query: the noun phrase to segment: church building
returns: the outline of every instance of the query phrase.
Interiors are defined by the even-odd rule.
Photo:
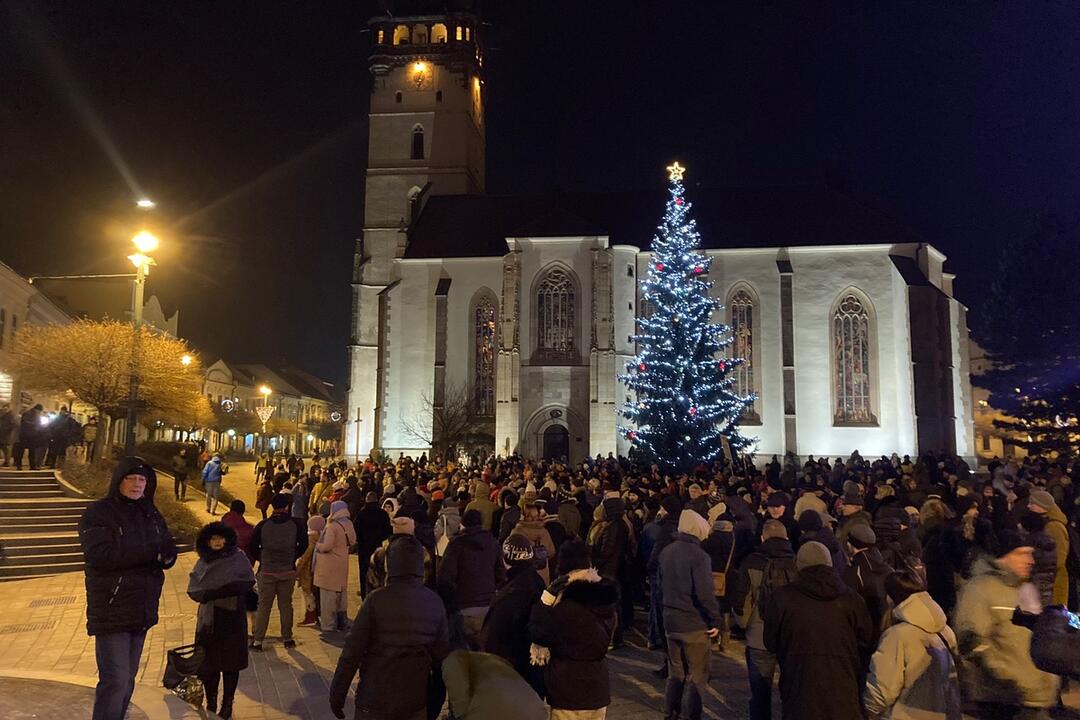
[[[434,416],[455,404],[466,404],[499,452],[579,461],[587,455],[627,454],[631,444],[618,430],[617,409],[630,397],[618,378],[635,356],[635,319],[642,310],[638,282],[647,273],[650,243],[664,210],[666,175],[658,166],[652,192],[501,196],[485,194],[484,26],[469,2],[394,2],[390,12],[372,19],[369,68],[373,77],[364,225],[354,256],[346,454],[364,457],[374,449],[417,456],[438,439]],[[847,456],[857,448],[863,456],[943,450],[973,458],[974,446],[966,308],[952,296],[953,276],[942,270],[946,256],[903,227],[848,198],[819,188],[694,189],[694,158],[687,157],[687,197],[712,262],[708,278],[733,330],[732,354],[746,359],[736,376],[740,392],[758,396],[741,423],[760,457],[781,454]]]

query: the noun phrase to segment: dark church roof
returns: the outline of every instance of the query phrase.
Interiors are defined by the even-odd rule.
[[[471,195],[429,197],[411,230],[405,258],[436,258],[500,256],[507,252],[505,238],[608,235],[610,244],[629,244],[648,251],[668,198],[666,190],[652,192],[501,196]],[[789,247],[799,246],[922,242],[911,230],[839,193],[817,188],[740,188],[692,189],[687,192],[705,249]]]

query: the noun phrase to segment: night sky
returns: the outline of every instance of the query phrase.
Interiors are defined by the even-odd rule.
[[[1073,0],[1057,2],[589,2],[488,2],[488,193],[661,189],[665,166],[675,157],[690,168],[687,187],[828,185],[899,219],[948,254],[961,300],[977,309],[1002,245],[1047,211],[1073,218],[1080,184],[1080,6]],[[139,191],[160,203],[150,221],[166,241],[148,288],[181,313],[180,332],[208,354],[243,362],[296,362],[337,382],[345,379],[351,253],[361,226],[368,86],[366,21],[374,2],[108,1],[0,0],[0,259],[24,274],[124,272]]]

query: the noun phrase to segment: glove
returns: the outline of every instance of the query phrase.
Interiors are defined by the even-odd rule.
[[[345,716],[344,710],[343,708],[331,706],[331,711],[335,718],[338,718],[338,720],[344,720]]]
[[[566,587],[569,583],[569,574],[563,574],[552,581],[547,588],[547,592],[553,595],[558,596]]]

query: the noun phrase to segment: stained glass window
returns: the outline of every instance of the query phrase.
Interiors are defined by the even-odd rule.
[[[754,328],[753,323],[753,299],[746,290],[738,290],[731,298],[729,303],[730,317],[733,339],[731,349],[732,357],[743,359],[743,363],[735,368],[736,392],[742,396],[747,396],[755,392],[753,369]],[[750,405],[746,410],[752,414],[753,409]]]
[[[869,314],[862,300],[851,292],[842,298],[833,316],[832,331],[834,362],[835,423],[875,423],[871,405],[872,389],[870,350],[871,342]]]
[[[575,348],[575,291],[572,279],[565,271],[559,268],[553,268],[537,288],[537,354],[542,361],[567,362],[574,360]]]
[[[494,414],[494,386],[496,342],[496,315],[494,302],[488,297],[483,297],[477,302],[474,314],[474,339],[475,345],[473,390],[475,409],[478,415],[489,416]]]

